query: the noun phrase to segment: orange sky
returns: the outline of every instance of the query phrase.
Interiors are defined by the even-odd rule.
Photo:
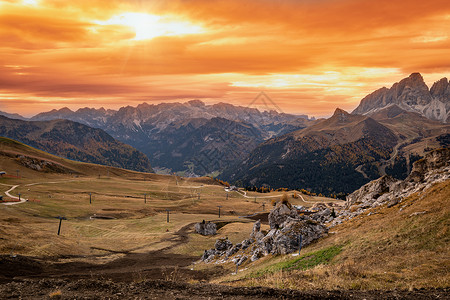
[[[92,107],[118,108],[127,105],[135,106],[143,102],[153,103],[201,99],[208,103],[225,102],[246,106],[262,91],[266,92],[284,112],[324,116],[330,115],[337,106],[351,111],[365,95],[382,86],[389,86],[413,72],[420,72],[429,86],[435,81],[450,74],[450,5],[448,0],[414,0],[404,1],[382,0],[240,0],[172,0],[168,1],[146,0],[73,0],[0,0],[0,110],[30,116],[39,112],[66,106],[71,108]]]

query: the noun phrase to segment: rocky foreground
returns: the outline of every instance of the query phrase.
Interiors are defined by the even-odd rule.
[[[205,251],[201,259],[204,263],[219,263],[234,262],[237,266],[255,261],[266,255],[288,254],[297,251],[315,241],[328,233],[328,229],[369,211],[369,215],[378,213],[375,208],[384,205],[390,207],[400,204],[405,198],[417,192],[426,190],[434,184],[450,179],[450,149],[446,148],[433,151],[427,154],[425,158],[415,162],[411,174],[404,180],[398,180],[389,176],[384,176],[367,184],[347,197],[347,201],[344,208],[336,211],[332,210],[324,205],[315,206],[316,211],[311,214],[306,215],[291,205],[287,200],[278,202],[268,215],[270,228],[269,232],[261,231],[261,221],[255,222],[250,237],[234,245],[227,239],[218,239],[213,248]]]
[[[286,254],[298,251],[300,247],[305,246],[327,233],[327,227],[314,219],[322,214],[318,213],[312,217],[303,215],[299,215],[296,208],[292,206],[287,202],[279,202],[269,214],[269,220],[270,230],[267,232],[261,230],[261,225],[260,221],[255,222],[252,232],[249,238],[239,243],[234,245],[227,239],[218,239],[215,244],[214,248],[205,251],[202,257],[203,261],[208,263],[214,260],[221,262],[233,261],[238,267],[249,259],[252,262],[257,260],[263,256],[270,254],[274,255],[279,254]]]

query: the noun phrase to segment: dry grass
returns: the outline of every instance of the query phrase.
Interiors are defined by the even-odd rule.
[[[450,222],[450,181],[436,185],[421,195],[416,194],[406,199],[398,205],[390,208],[382,207],[374,210],[377,214],[369,216],[361,216],[333,229],[329,236],[302,250],[305,255],[337,245],[343,245],[342,252],[333,258],[329,264],[319,264],[307,270],[287,270],[286,268],[272,272],[267,271],[275,266],[292,264],[295,259],[291,256],[267,257],[256,263],[252,267],[236,276],[227,276],[217,281],[236,285],[261,286],[301,289],[400,289],[450,287],[450,248],[450,237],[448,233]],[[411,214],[424,211],[427,213],[415,215]]]

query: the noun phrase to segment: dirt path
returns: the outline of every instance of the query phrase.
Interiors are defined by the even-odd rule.
[[[330,291],[322,290],[300,291],[285,289],[278,289],[259,287],[235,287],[207,284],[190,284],[174,281],[143,281],[130,283],[116,282],[96,279],[78,280],[44,279],[46,280],[26,280],[22,282],[13,282],[0,285],[0,298],[31,299],[47,299],[51,296],[56,299],[162,299],[166,300],[177,299],[229,299],[233,300],[274,299],[303,299],[307,300],[316,299],[332,300],[337,299],[365,299],[369,300],[388,299],[413,299],[417,300],[440,299],[449,299],[449,289],[402,291],[359,291],[355,290],[349,291],[336,290]]]
[[[380,160],[381,163],[378,168],[380,175],[382,176],[386,175],[386,171],[385,170],[388,165],[392,165],[396,156],[398,155],[398,150],[401,146],[406,145],[412,142],[415,138],[419,137],[419,135],[417,135],[405,141],[399,142],[395,145],[392,153],[389,159],[387,160]]]
[[[247,192],[245,191],[234,191],[237,193],[242,196],[246,198],[254,199],[254,198],[258,199],[271,198],[281,197],[282,195],[283,194],[268,196],[247,196]]]
[[[356,169],[355,167],[355,171],[360,172],[358,173],[362,174],[365,179],[369,179],[369,178],[366,173],[362,170],[362,167],[365,165],[359,165]]]
[[[20,198],[16,196],[11,195],[10,192],[12,191],[20,185],[14,185],[16,186],[12,186],[8,191],[5,191],[5,195],[13,199],[16,199],[21,201],[15,202],[7,202],[1,203],[4,205],[14,205],[23,203],[27,201],[28,200],[24,198]]]
[[[77,180],[65,180],[67,181],[48,182],[44,182],[32,183],[24,185],[25,186],[32,186],[42,184],[51,184],[64,183],[74,181],[79,181]],[[11,192],[15,189],[21,185],[13,185],[9,190],[5,192],[5,195],[13,199],[15,199],[19,200],[19,197],[11,195],[10,192]],[[22,198],[20,198],[20,201],[16,202],[5,202],[0,204],[7,205],[14,205],[24,203],[28,201],[28,199]],[[4,185],[6,184],[2,184],[0,185]]]

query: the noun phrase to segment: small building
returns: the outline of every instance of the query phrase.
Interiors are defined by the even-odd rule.
[[[0,171],[0,177],[4,177],[2,176],[6,174],[6,172],[5,171]]]

